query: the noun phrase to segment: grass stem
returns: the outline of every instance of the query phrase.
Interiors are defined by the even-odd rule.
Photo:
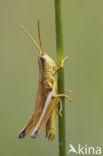
[[[62,61],[63,57],[64,59],[63,54],[63,37],[62,22],[61,8],[62,6],[62,0],[55,0],[55,15],[56,31],[56,41],[57,51],[57,55],[58,65],[60,65]],[[62,112],[63,116],[58,118],[59,134],[59,156],[66,156],[66,142],[65,137],[66,139],[65,132],[65,103],[64,98],[60,99],[62,100],[63,110]],[[58,74],[58,92],[59,94],[64,93],[64,71],[63,69],[59,71]]]

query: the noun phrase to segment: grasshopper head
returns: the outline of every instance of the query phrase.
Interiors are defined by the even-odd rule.
[[[39,63],[43,69],[44,68],[45,68],[49,70],[49,69],[56,68],[56,64],[55,63],[52,59],[52,58],[47,55],[48,54],[42,53],[44,54],[40,54],[39,59]]]

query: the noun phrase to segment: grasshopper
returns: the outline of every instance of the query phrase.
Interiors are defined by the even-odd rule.
[[[46,123],[46,136],[48,139],[48,141],[52,141],[56,134],[56,115],[58,111],[58,104],[60,104],[60,108],[59,115],[62,116],[61,112],[62,110],[62,103],[60,98],[63,97],[72,102],[72,98],[71,100],[67,95],[63,94],[57,94],[57,82],[56,73],[60,71],[59,70],[63,68],[64,63],[68,58],[69,57],[65,57],[62,61],[60,66],[58,68],[55,62],[43,51],[40,34],[40,30],[39,21],[38,22],[38,33],[40,45],[40,48],[38,45],[31,35],[30,35],[26,29],[22,26],[21,27],[24,32],[29,38],[33,43],[39,52],[38,62],[39,64],[39,83],[38,90],[35,103],[35,108],[31,118],[29,120],[25,127],[19,132],[18,137],[23,139],[34,126],[34,130],[31,135],[32,138],[36,138],[39,134],[40,132],[43,128]]]

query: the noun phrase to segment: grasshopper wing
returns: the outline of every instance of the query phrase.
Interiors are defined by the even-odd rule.
[[[56,89],[56,84],[55,82],[52,90],[47,97],[43,110],[37,123],[33,132],[31,136],[34,138],[39,134],[43,127],[46,123],[48,119],[49,119],[51,114],[55,108],[56,98],[52,97],[55,95]]]
[[[45,101],[44,90],[42,84],[39,84],[38,90],[36,98],[35,106],[33,120],[33,126],[37,126],[35,125],[37,124],[42,112],[44,108]]]
[[[33,127],[34,126],[35,126],[39,119],[42,111],[44,107],[43,104],[44,106],[43,98],[42,100],[43,95],[42,90],[42,85],[39,85],[37,94],[36,99],[36,103],[34,112],[32,116],[22,130],[19,132],[18,137],[20,138],[24,138],[29,132]]]

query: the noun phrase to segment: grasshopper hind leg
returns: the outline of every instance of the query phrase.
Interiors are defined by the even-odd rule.
[[[57,98],[55,105],[56,105],[55,108],[50,117],[46,124],[46,138],[48,138],[48,142],[51,142],[54,138],[56,134],[56,114],[60,115],[61,116],[62,116],[62,112],[61,114],[62,108],[62,102],[60,98]],[[60,109],[58,113],[58,110],[58,104],[60,104]]]
[[[51,142],[54,138],[56,134],[56,113],[57,111],[56,106],[50,117],[46,124],[46,138],[48,138],[48,142]]]

